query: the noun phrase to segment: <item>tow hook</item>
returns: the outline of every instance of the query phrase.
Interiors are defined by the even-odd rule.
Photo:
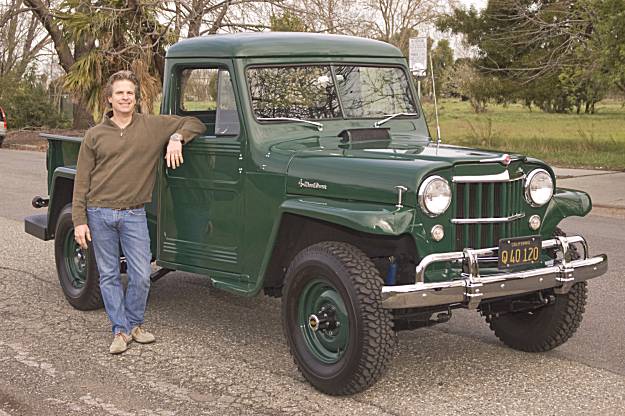
[[[309,316],[308,323],[309,327],[314,331],[322,330],[327,331],[332,331],[340,326],[340,322],[336,318],[336,308],[333,306],[325,307],[324,305],[316,314],[312,314]]]

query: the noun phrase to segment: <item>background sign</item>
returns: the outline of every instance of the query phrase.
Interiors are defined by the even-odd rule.
[[[413,74],[417,76],[425,76],[427,68],[427,37],[419,37],[415,38],[411,38],[409,41],[409,63],[410,69]]]

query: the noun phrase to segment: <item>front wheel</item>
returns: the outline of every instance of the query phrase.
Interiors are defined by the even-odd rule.
[[[381,307],[381,292],[383,281],[371,260],[361,251],[350,244],[337,242],[324,242],[310,246],[298,254],[289,266],[282,301],[282,319],[287,341],[296,364],[303,375],[315,387],[326,394],[341,395],[357,393],[372,385],[382,374],[392,357],[396,340],[391,313]]]
[[[70,203],[64,207],[59,216],[57,223],[55,235],[55,258],[57,271],[61,287],[66,298],[73,307],[80,310],[92,310],[104,307],[99,286],[99,277],[93,248],[90,242],[88,250],[83,250],[76,242],[74,238],[74,229],[71,212],[72,208]]]
[[[528,352],[542,352],[551,350],[566,342],[575,333],[581,322],[585,308],[587,296],[587,282],[580,282],[573,285],[567,294],[555,294],[555,302],[531,311],[509,313],[499,316],[487,316],[486,321],[499,339],[505,344],[512,348]],[[578,259],[579,255],[574,245],[566,261]],[[567,236],[560,228],[556,228],[553,236]],[[550,254],[553,258],[557,257],[555,251]]]
[[[530,352],[544,352],[555,348],[567,341],[576,331],[580,324],[584,313],[587,294],[587,287],[586,282],[580,282],[573,285],[567,294],[555,295],[555,300],[553,304],[541,307],[532,311],[508,313],[497,317],[489,315],[486,319],[496,336],[505,344],[514,349]]]

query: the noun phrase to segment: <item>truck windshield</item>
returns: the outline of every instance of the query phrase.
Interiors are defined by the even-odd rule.
[[[344,65],[331,67],[326,65],[301,65],[303,66],[252,67],[247,70],[248,83],[253,111],[257,119],[270,118],[295,118],[311,120],[320,119],[353,118],[373,118],[378,119],[390,114],[403,113],[417,113],[417,107],[410,90],[405,72],[399,67]]]

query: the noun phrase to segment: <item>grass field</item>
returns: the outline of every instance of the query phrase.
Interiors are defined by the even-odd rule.
[[[521,153],[544,160],[561,167],[589,167],[614,170],[625,170],[625,107],[616,102],[601,102],[596,107],[597,113],[593,115],[580,114],[549,114],[536,109],[529,111],[526,107],[516,104],[505,106],[489,104],[487,113],[475,114],[468,103],[455,100],[443,100],[438,102],[442,139],[444,143]],[[433,105],[425,103],[424,107],[431,131],[434,136],[436,131]]]

